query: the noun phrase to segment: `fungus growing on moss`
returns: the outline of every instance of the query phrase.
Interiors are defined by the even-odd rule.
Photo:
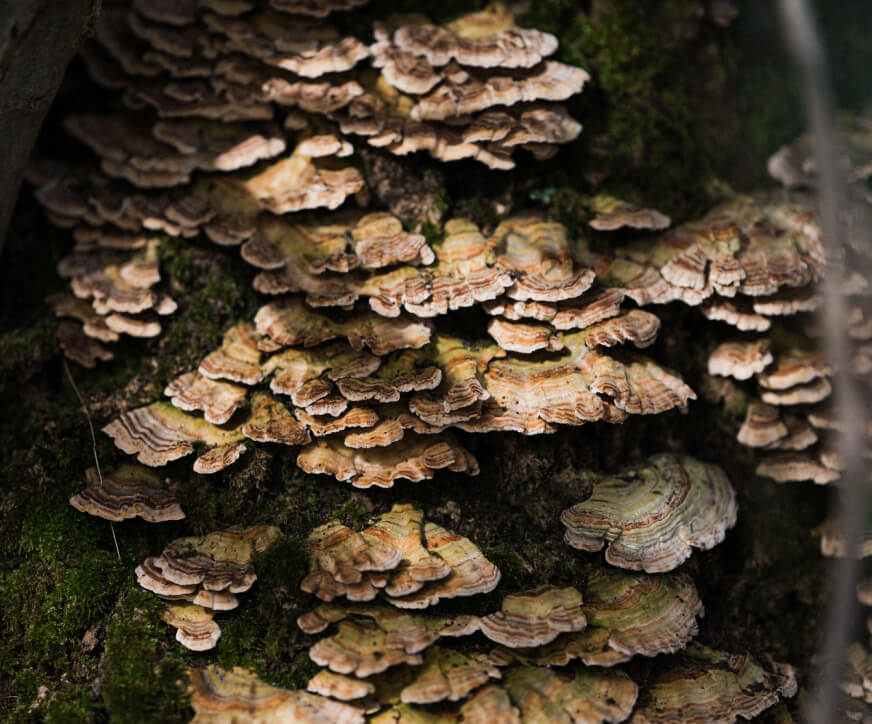
[[[166,606],[161,616],[164,621],[177,629],[176,640],[191,651],[206,651],[214,648],[221,635],[220,627],[213,621],[213,614],[201,606],[193,604],[172,604]]]
[[[565,539],[570,546],[590,551],[599,551],[607,544],[606,561],[619,567],[650,572],[670,571],[689,557],[693,547],[708,549],[720,542],[736,520],[736,495],[723,471],[717,466],[699,462],[687,456],[660,454],[637,467],[630,468],[614,477],[602,477],[595,481],[591,498],[563,512],[561,521],[567,529]]]
[[[175,497],[162,483],[160,476],[147,468],[136,465],[123,465],[102,479],[96,468],[89,468],[85,473],[88,487],[70,498],[70,504],[79,511],[117,522],[138,516],[151,523],[183,519],[185,515]]]
[[[212,665],[189,670],[189,689],[195,716],[191,721],[197,724],[217,724],[248,719],[261,722],[295,721],[310,724],[363,724],[364,716],[355,708],[312,693],[282,689],[263,682],[251,671],[238,667],[228,670]]]

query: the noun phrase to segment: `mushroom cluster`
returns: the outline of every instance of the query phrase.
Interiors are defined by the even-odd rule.
[[[445,548],[432,545],[444,533],[410,505],[398,505],[358,533],[335,521],[313,531],[308,542],[312,569],[300,587],[325,601],[297,619],[299,627],[308,635],[326,634],[310,647],[310,658],[323,669],[310,680],[307,690],[352,706],[377,722],[420,721],[524,722],[529,721],[622,722],[634,714],[636,722],[659,721],[660,698],[692,707],[699,721],[734,721],[737,716],[751,716],[796,693],[791,667],[780,665],[764,668],[749,656],[737,656],[690,645],[704,610],[691,579],[683,573],[652,574],[617,570],[593,564],[585,568],[583,588],[545,586],[504,596],[500,609],[486,615],[431,613],[421,610],[447,597],[437,592],[465,586],[463,596],[494,589],[500,575],[468,540],[452,536],[468,552],[461,563]],[[638,655],[650,657],[686,650],[667,665],[673,674],[640,687],[618,666]],[[458,637],[472,637],[460,650],[450,642]],[[451,573],[434,581],[440,565]],[[706,684],[696,688],[693,676],[704,676]],[[499,645],[488,650],[487,640]]]
[[[593,269],[574,260],[565,226],[534,216],[509,217],[488,236],[465,218],[447,221],[442,241],[429,246],[420,235],[405,233],[397,220],[386,214],[373,214],[329,226],[269,218],[263,233],[242,246],[244,258],[268,269],[254,279],[256,287],[283,295],[260,308],[253,321],[229,329],[220,348],[206,356],[198,367],[167,385],[168,400],[127,412],[104,428],[121,449],[156,467],[193,451],[195,442],[207,447],[194,464],[197,472],[214,472],[237,460],[247,440],[301,446],[296,462],[307,472],[328,474],[359,487],[390,487],[396,479],[427,480],[439,469],[478,474],[476,460],[447,431],[453,427],[468,432],[512,431],[530,435],[554,432],[558,426],[600,421],[621,423],[630,415],[648,415],[684,408],[696,395],[679,377],[636,350],[652,345],[661,322],[647,310],[622,308],[623,292],[598,285]],[[492,340],[468,340],[440,330],[449,329],[452,311],[480,305],[491,318],[486,328]]]
[[[269,292],[297,283],[297,274],[317,288],[312,269],[296,268],[302,250],[290,239],[299,227],[327,232],[343,261],[369,269],[417,259],[413,249],[391,249],[396,258],[379,257],[375,247],[397,233],[397,222],[379,216],[307,219],[291,225],[284,214],[321,208],[334,209],[365,188],[362,176],[349,159],[356,138],[398,156],[421,150],[442,161],[472,158],[498,169],[513,168],[513,151],[525,148],[537,158],[548,158],[582,129],[558,103],[581,91],[588,77],[584,70],[548,59],[558,48],[554,35],[517,26],[513,14],[498,3],[439,27],[420,16],[392,16],[374,25],[374,40],[340,35],[325,17],[334,10],[349,10],[364,2],[271,2],[267,8],[252,2],[185,2],[179,7],[158,1],[108,3],[96,22],[95,37],[80,54],[94,82],[121,97],[112,112],[77,112],[64,118],[64,129],[93,152],[97,161],[89,166],[44,161],[32,164],[28,176],[52,223],[73,230],[75,249],[59,266],[60,275],[70,279],[71,294],[55,294],[48,302],[64,320],[59,335],[66,356],[88,367],[113,354],[100,343],[115,342],[121,334],[151,338],[161,333],[160,315],[172,314],[177,305],[159,286],[158,250],[162,234],[188,239],[202,232],[218,244],[235,245],[249,240],[246,257],[270,271],[259,282]],[[344,253],[346,229],[353,237],[351,258]]]
[[[214,647],[221,635],[221,629],[213,619],[214,612],[234,610],[239,604],[236,594],[248,591],[257,579],[252,560],[255,554],[263,551],[279,537],[280,531],[274,526],[259,525],[246,528],[232,528],[199,537],[179,538],[166,546],[160,556],[146,558],[135,570],[137,580],[142,587],[166,600],[187,602],[167,605],[162,618],[177,630],[176,640],[193,651],[205,651]]]

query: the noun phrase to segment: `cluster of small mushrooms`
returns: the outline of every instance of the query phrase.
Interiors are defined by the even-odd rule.
[[[588,73],[555,60],[556,37],[518,25],[514,14],[498,3],[440,26],[418,15],[388,15],[373,26],[370,41],[337,33],[327,16],[365,4],[366,0],[107,0],[82,57],[94,82],[118,95],[111,112],[70,114],[63,126],[97,157],[89,164],[33,163],[28,175],[51,222],[72,232],[76,247],[58,268],[71,290],[51,296],[64,354],[88,368],[113,354],[105,345],[123,334],[151,338],[177,306],[162,285],[158,250],[163,238],[205,236],[255,266],[254,289],[268,298],[253,318],[228,328],[221,345],[165,388],[166,399],[124,413],[103,428],[119,448],[139,461],[105,475],[90,470],[87,488],[70,501],[78,509],[116,522],[137,516],[155,524],[185,515],[154,469],[196,452],[194,471],[207,475],[228,468],[258,442],[291,447],[300,469],[368,488],[429,479],[442,470],[474,477],[480,464],[463,445],[464,434],[502,431],[527,435],[685,408],[697,395],[679,376],[640,351],[654,343],[662,321],[649,307],[679,300],[743,334],[712,351],[709,373],[756,384],[738,441],[766,451],[757,473],[778,480],[836,480],[839,460],[819,434],[837,423],[824,406],[833,369],[815,346],[810,325],[789,328],[782,320],[817,308],[817,284],[827,264],[810,193],[787,191],[732,197],[700,219],[671,229],[668,216],[605,195],[591,199],[593,229],[637,229],[639,238],[604,254],[542,214],[516,214],[485,230],[466,218],[450,218],[431,242],[387,211],[368,211],[364,178],[350,157],[361,143],[400,156],[423,150],[439,161],[474,159],[494,169],[511,169],[516,148],[547,159],[582,130],[559,103],[583,90]],[[299,585],[320,602],[297,623],[314,641],[309,656],[322,669],[301,692],[272,687],[247,670],[202,666],[189,672],[194,721],[417,722],[728,722],[753,717],[797,690],[791,667],[693,644],[703,606],[691,578],[676,570],[693,552],[718,545],[737,519],[736,493],[721,468],[686,456],[662,453],[628,469],[594,477],[591,496],[560,514],[568,547],[606,555],[580,558],[579,588],[548,586],[506,593],[499,608],[483,616],[457,612],[453,599],[497,591],[501,572],[472,541],[427,520],[417,507],[399,503],[358,531],[333,520],[312,531],[307,547],[312,569]],[[220,645],[215,613],[234,609],[256,580],[255,557],[282,534],[262,524],[174,540],[135,570],[140,585],[168,602],[164,614],[179,643],[197,652]],[[786,185],[814,185],[804,140],[772,159]],[[452,313],[474,307],[484,311],[487,326],[472,337],[452,333]],[[640,689],[620,664],[672,653]],[[850,332],[865,343],[872,328],[858,305]],[[872,369],[870,345],[859,345],[858,371]],[[853,654],[857,672],[872,671],[863,648]],[[860,698],[872,689],[872,674],[860,675]],[[850,294],[865,295],[862,279],[852,278]]]

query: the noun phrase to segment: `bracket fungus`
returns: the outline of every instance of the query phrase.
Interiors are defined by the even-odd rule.
[[[220,628],[212,619],[212,611],[224,611],[234,609],[238,604],[236,594],[249,590],[256,579],[252,561],[253,555],[266,549],[280,535],[276,527],[263,525],[246,528],[233,528],[199,537],[177,539],[166,546],[160,556],[147,558],[135,571],[139,585],[167,600],[188,600],[190,605],[178,604],[165,608],[164,620],[178,628],[177,640],[190,649],[200,651],[213,648],[220,637]]]
[[[700,462],[687,456],[659,454],[640,465],[626,470],[613,477],[602,477],[594,481],[591,497],[562,512],[561,521],[566,528],[565,541],[572,547],[595,552],[607,545],[605,556],[607,562],[620,567],[652,573],[672,570],[689,557],[693,547],[709,549],[723,540],[727,530],[735,524],[737,510],[735,493],[723,471],[715,465]]]
[[[321,600],[330,601],[345,594],[350,601],[369,601],[381,593],[384,600],[401,609],[423,609],[443,599],[489,592],[495,588],[500,579],[499,569],[489,561],[469,539],[456,535],[429,521],[408,505],[397,504],[371,526],[358,533],[335,521],[315,529],[309,539],[311,570],[301,584],[302,590],[316,594]]]
[[[96,468],[89,468],[85,474],[88,485],[84,490],[70,498],[70,504],[79,511],[117,522],[138,516],[149,522],[155,523],[183,519],[185,515],[172,492],[165,487],[159,475],[147,468],[136,465],[123,465],[103,478]]]
[[[560,588],[545,586],[526,592],[511,594],[504,599],[500,611],[483,617],[480,626],[482,633],[491,640],[512,648],[541,646],[555,639],[560,633],[582,630],[588,624],[582,609],[582,596],[576,589],[569,587]]]
[[[309,724],[363,724],[365,718],[360,711],[353,707],[312,693],[278,688],[262,681],[251,671],[238,667],[229,670],[223,669],[214,664],[190,670],[188,687],[195,715],[191,722],[198,724],[225,724],[242,721],[261,722],[274,722],[291,721]]]
[[[776,704],[782,698],[790,698],[797,692],[797,685],[793,668],[787,665],[774,663],[765,668],[749,655],[737,655],[716,651],[693,643],[671,666],[663,668],[642,691],[639,703],[631,721],[635,724],[653,724],[657,722],[719,723],[731,724],[739,718],[750,719]]]

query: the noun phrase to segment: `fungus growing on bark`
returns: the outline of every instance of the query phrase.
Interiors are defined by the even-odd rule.
[[[369,601],[381,592],[386,601],[401,609],[423,609],[443,599],[489,592],[495,588],[500,578],[499,569],[489,561],[472,542],[424,519],[422,515],[409,506],[397,504],[370,527],[358,533],[335,521],[315,529],[309,539],[312,569],[301,585],[302,590],[316,594],[321,600],[330,601],[344,595],[353,601]],[[377,553],[378,564],[370,562]],[[312,628],[312,622],[302,627]]]
[[[584,724],[602,724],[625,721],[633,710],[638,694],[638,686],[624,673],[616,670],[585,668],[559,672],[546,668],[523,666],[508,671],[504,678],[504,686],[512,701],[521,712],[521,721],[532,720],[536,717],[546,717],[550,720],[559,721],[567,720]]]
[[[749,655],[737,655],[716,651],[693,643],[669,666],[662,669],[642,691],[638,705],[631,721],[635,724],[650,724],[676,721],[705,723],[714,722],[731,724],[739,718],[750,719],[773,706],[783,698],[790,698],[797,692],[797,685],[793,668],[787,665],[774,663],[765,668]]]
[[[164,621],[177,629],[176,640],[191,651],[206,651],[214,648],[221,635],[220,627],[213,620],[213,614],[201,606],[193,604],[172,604],[166,606],[161,615]]]
[[[560,633],[583,630],[587,623],[582,607],[582,596],[576,589],[569,587],[558,588],[551,586],[544,586],[533,590],[509,595],[503,601],[500,611],[481,618],[480,628],[482,633],[491,640],[511,648],[532,647],[544,645],[555,639]]]
[[[85,474],[88,485],[84,490],[70,498],[70,504],[79,511],[117,522],[138,516],[149,522],[155,523],[183,519],[185,515],[175,497],[162,483],[160,476],[147,468],[136,465],[123,465],[114,471],[101,478],[96,468],[89,468]]]
[[[190,372],[182,375],[171,382],[164,390],[164,394],[169,397],[174,406],[186,411],[203,410],[205,421],[218,425],[226,423],[238,409],[246,403],[247,388],[229,382],[217,381],[203,375],[199,372]]]
[[[668,228],[671,223],[671,219],[657,210],[641,207],[618,198],[603,194],[599,194],[593,197],[591,204],[592,210],[595,216],[587,223],[593,228],[599,231],[611,231],[626,227],[636,229],[657,231]]]
[[[708,361],[708,374],[733,377],[738,380],[746,380],[766,369],[773,361],[769,340],[765,339],[759,340],[735,341],[722,343],[710,355]]]
[[[605,558],[610,564],[633,570],[644,570],[648,573],[670,571],[689,557],[693,547],[708,549],[721,542],[736,520],[736,495],[723,471],[717,466],[699,462],[687,456],[662,454],[654,456],[638,467],[630,468],[614,477],[602,477],[594,481],[591,498],[563,512],[561,521],[567,529],[565,539],[570,546],[589,551],[599,551],[607,544]]]
[[[364,724],[364,715],[354,707],[311,693],[284,689],[272,686],[262,681],[251,671],[238,667],[227,670],[212,664],[204,667],[191,669],[188,673],[191,704],[196,714],[191,721],[196,724],[220,724],[239,721],[278,722],[287,721],[304,722],[308,724]]]
[[[407,704],[429,704],[444,701],[456,701],[464,699],[472,691],[485,684],[492,678],[501,678],[500,670],[488,663],[484,656],[473,654],[468,655],[436,646],[429,649],[426,653],[421,667],[415,670],[414,680],[400,691],[400,702]]]

